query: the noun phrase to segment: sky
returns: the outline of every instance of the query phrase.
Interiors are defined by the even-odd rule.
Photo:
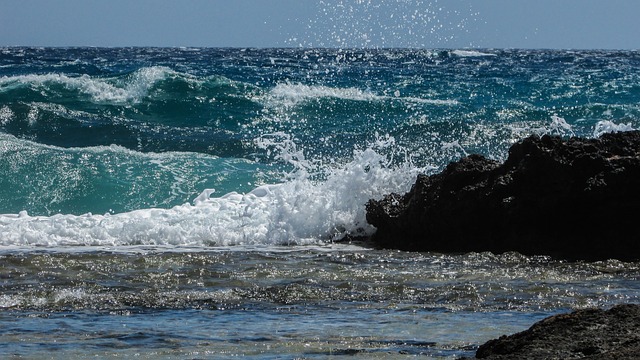
[[[445,48],[613,49],[640,49],[640,0],[325,0],[321,1],[301,0],[1,0],[0,5],[0,46],[108,46],[231,47],[392,47]]]

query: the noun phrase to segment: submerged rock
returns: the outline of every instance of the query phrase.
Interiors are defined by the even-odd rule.
[[[410,191],[405,195],[391,194],[379,201],[370,200],[367,205],[367,221],[378,229],[371,239],[379,247],[418,251],[455,252],[486,251],[497,253],[516,251],[529,255],[549,255],[560,258],[592,260],[614,258],[621,260],[635,260],[640,258],[640,223],[640,131],[604,134],[598,139],[573,138],[566,140],[553,136],[532,136],[510,147],[508,159],[502,164],[478,155],[472,155],[450,164],[441,173],[429,176],[420,174]]]
[[[640,357],[640,305],[629,304],[616,306],[607,311],[596,309],[579,310],[571,313],[552,316],[537,323],[527,330],[510,336],[503,336],[498,339],[492,340],[479,347],[476,353],[476,358],[497,360],[498,359],[636,359]]]

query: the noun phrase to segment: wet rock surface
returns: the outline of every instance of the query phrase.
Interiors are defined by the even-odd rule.
[[[414,251],[454,252],[489,251],[496,253],[515,251],[528,255],[547,255],[572,260],[596,260],[614,258],[621,260],[636,260],[640,258],[640,227],[637,222],[640,211],[640,131],[603,134],[599,139],[573,138],[566,140],[553,136],[531,136],[510,147],[508,159],[502,164],[478,155],[471,155],[448,165],[441,173],[429,176],[420,174],[410,191],[405,195],[391,194],[379,201],[370,200],[367,205],[367,221],[378,228],[371,240],[376,246]]]
[[[510,336],[503,336],[498,339],[491,340],[479,347],[476,353],[476,358],[496,360],[502,359],[640,359],[640,305],[634,304],[613,306],[610,310],[593,309],[579,310],[571,313],[552,316],[537,323],[527,330]]]

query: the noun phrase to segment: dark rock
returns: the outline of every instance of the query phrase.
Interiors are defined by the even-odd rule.
[[[616,306],[607,311],[596,309],[579,310],[571,313],[552,316],[537,323],[527,330],[516,334],[489,341],[479,347],[476,353],[476,358],[496,360],[502,359],[640,359],[640,305],[628,304]]]
[[[450,164],[441,173],[429,176],[420,174],[410,191],[405,195],[391,194],[378,201],[370,200],[367,205],[367,221],[378,228],[371,240],[379,247],[416,251],[455,252],[486,251],[497,253],[516,251],[529,255],[551,255],[559,258],[592,260],[614,258],[621,260],[635,260],[640,258],[640,227],[637,220],[640,209],[640,131],[632,131],[604,135],[597,139],[572,138],[567,140],[551,136],[533,136],[513,145],[505,162],[501,164],[478,155],[472,155]]]

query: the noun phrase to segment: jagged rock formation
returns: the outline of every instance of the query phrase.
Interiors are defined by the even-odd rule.
[[[537,323],[527,330],[510,336],[503,336],[498,339],[492,340],[479,347],[476,353],[476,358],[493,360],[510,359],[617,359],[638,359],[640,355],[640,305],[628,304],[616,306],[607,311],[596,309],[579,310],[571,313],[552,316]]]
[[[604,135],[597,139],[572,138],[567,140],[552,136],[532,136],[513,145],[506,161],[502,164],[478,155],[471,155],[447,166],[442,173],[429,176],[420,175],[410,191],[406,195],[391,194],[379,201],[370,200],[367,206],[367,221],[378,228],[371,240],[376,246],[416,251],[454,252],[489,251],[497,253],[515,251],[530,255],[551,255],[558,258],[594,260],[612,258],[623,260],[640,260],[640,131],[631,131]]]

